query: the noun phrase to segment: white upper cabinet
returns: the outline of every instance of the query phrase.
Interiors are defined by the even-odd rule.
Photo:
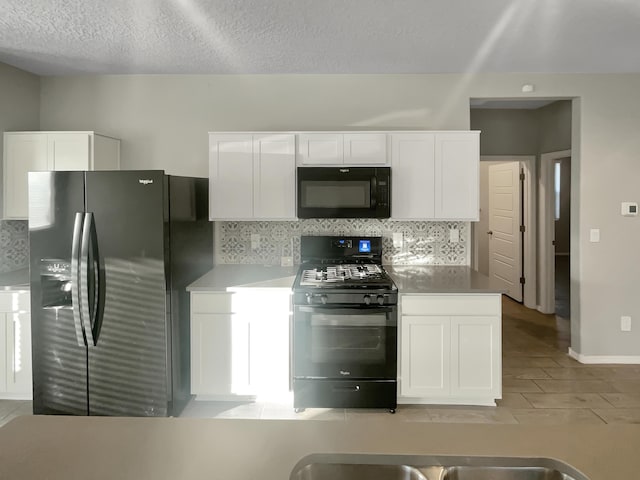
[[[254,187],[254,217],[262,219],[292,219],[296,218],[295,205],[296,179],[295,144],[295,138],[293,134],[270,134],[266,135],[253,135],[255,176]]]
[[[255,219],[272,220],[295,219],[295,138],[294,134],[242,133],[223,134],[211,133],[209,144],[210,163],[209,167],[210,199],[210,220],[251,220]]]
[[[209,174],[210,196],[210,219],[253,219],[253,187],[254,183],[253,166],[253,140],[251,134],[218,134],[210,136],[210,159]]]
[[[347,132],[343,133],[337,132],[311,132],[297,134],[298,141],[297,160],[299,165],[371,165],[371,166],[388,164],[387,151],[387,133]]]
[[[414,133],[391,133],[392,197],[392,210],[391,215],[392,219],[415,220],[478,220],[479,214],[479,132],[418,132]]]
[[[343,137],[344,139],[344,164],[351,165],[382,165],[387,164],[387,135],[383,133],[345,133]]]
[[[460,133],[436,133],[435,138],[435,219],[479,220],[479,132],[462,132]]]
[[[396,219],[410,220],[415,219],[429,219],[434,217],[434,135],[430,133],[391,134],[392,197],[391,208],[391,218]]]
[[[89,132],[5,132],[4,137],[4,219],[28,219],[28,171],[73,170],[116,170],[120,168],[120,140]]]
[[[46,135],[35,134],[14,134],[4,133],[4,190],[3,201],[4,206],[3,219],[28,219],[28,172],[49,170]]]
[[[344,163],[343,134],[337,133],[303,133],[298,135],[298,163],[306,165],[340,165]]]

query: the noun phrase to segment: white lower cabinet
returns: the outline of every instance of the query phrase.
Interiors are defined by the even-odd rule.
[[[289,392],[289,340],[290,290],[243,289],[236,292],[191,292],[191,393],[201,399],[218,400],[230,400],[260,396],[275,396]]]
[[[0,398],[11,399],[32,399],[31,339],[31,329],[29,307],[29,292],[0,292],[0,347],[4,350],[0,358]]]
[[[493,405],[502,394],[501,375],[501,300],[499,294],[481,294],[465,295],[452,294],[448,295],[401,295],[400,305],[401,311],[399,356],[400,360],[399,373],[400,387],[398,403],[438,403],[484,405]]]

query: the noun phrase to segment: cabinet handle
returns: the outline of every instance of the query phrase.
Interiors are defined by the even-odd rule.
[[[12,336],[13,338],[12,343],[13,347],[12,356],[12,367],[13,383],[15,386],[16,382],[16,353],[17,349],[16,348],[16,330],[15,319],[13,320],[12,331]]]

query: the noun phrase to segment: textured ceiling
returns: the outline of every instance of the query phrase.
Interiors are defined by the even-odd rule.
[[[459,73],[463,72],[640,73],[640,0],[40,0],[0,0],[0,61],[40,75],[156,73],[207,73],[222,74],[245,73]]]

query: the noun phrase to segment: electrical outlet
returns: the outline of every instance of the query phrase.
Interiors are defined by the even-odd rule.
[[[600,241],[600,230],[598,229],[590,229],[590,242],[595,243],[601,242]]]
[[[393,244],[394,248],[401,249],[403,246],[403,233],[401,232],[394,232],[393,235]]]
[[[281,259],[281,266],[284,267],[289,267],[293,266],[293,259],[292,257],[282,256]]]
[[[450,236],[449,240],[453,243],[457,243],[460,241],[460,237],[459,230],[456,228],[451,228],[449,231]]]
[[[631,331],[631,317],[629,316],[621,316],[621,321],[620,325],[621,331],[627,331],[625,332]]]
[[[254,251],[258,249],[260,245],[260,235],[258,234],[251,234],[251,249]]]

